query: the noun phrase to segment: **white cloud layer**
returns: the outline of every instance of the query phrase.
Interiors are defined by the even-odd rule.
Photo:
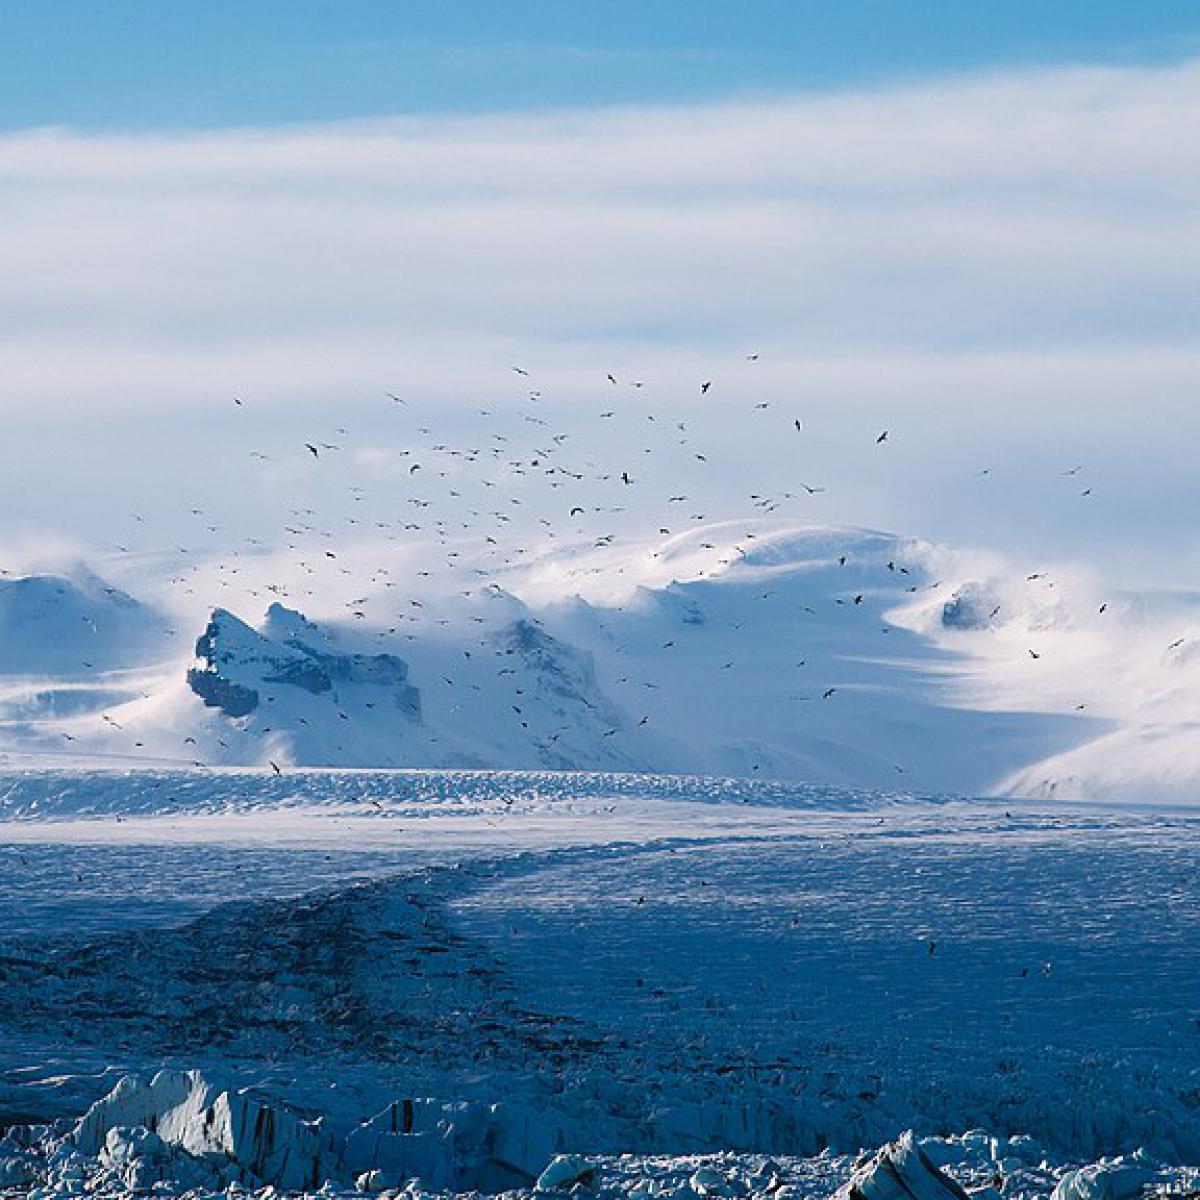
[[[1078,549],[1122,570],[1196,576],[1183,561],[1161,566],[1163,547],[1190,549],[1200,485],[1193,467],[1200,357],[1200,62],[1167,68],[1062,70],[980,76],[829,96],[782,97],[709,107],[419,120],[169,136],[99,136],[45,129],[0,138],[0,411],[9,434],[0,447],[0,497],[13,527],[117,538],[130,508],[154,508],[170,538],[172,506],[227,504],[231,521],[250,521],[230,494],[270,496],[272,484],[246,484],[248,444],[290,448],[341,422],[384,448],[400,436],[381,393],[399,389],[449,439],[471,436],[475,409],[521,402],[510,365],[529,366],[561,426],[586,441],[608,371],[647,382],[638,398],[663,415],[684,415],[731,455],[704,487],[718,515],[733,515],[749,492],[786,487],[800,469],[831,486],[821,516],[1040,553]],[[751,402],[767,401],[806,420],[803,448],[772,456],[746,429]],[[1084,462],[1093,493],[1084,505],[1061,472]],[[893,429],[890,458],[868,453],[879,427]],[[240,426],[227,420],[233,394],[255,410]],[[701,410],[697,382],[719,381]]]

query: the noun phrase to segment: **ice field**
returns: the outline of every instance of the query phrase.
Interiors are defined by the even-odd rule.
[[[1182,1165],[1200,1160],[1200,893],[1194,861],[1200,815],[1193,810],[944,799],[713,779],[469,772],[73,772],[8,773],[0,783],[0,1124],[24,1127],[0,1144],[5,1177],[50,1194],[157,1184],[164,1191],[244,1187],[423,1188],[439,1191],[529,1189],[560,1154],[571,1185],[613,1194],[709,1194],[692,1177],[718,1162],[726,1194],[828,1194],[849,1179],[857,1155],[913,1129],[931,1157],[978,1184],[1011,1158],[1003,1195],[1049,1193],[1071,1166],[1140,1151],[1137,1171],[1101,1170],[1102,1187],[1185,1186]],[[200,1072],[173,1100],[110,1100],[83,1134],[79,1118],[129,1073],[147,1081],[160,1069]],[[263,1117],[242,1140],[212,1135],[213,1096],[269,1106],[269,1146],[261,1145]],[[146,1148],[127,1129],[144,1123],[175,1132]],[[373,1117],[407,1110],[410,1130],[383,1131]]]

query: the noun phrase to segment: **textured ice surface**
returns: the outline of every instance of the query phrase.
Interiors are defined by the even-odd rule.
[[[102,1191],[167,1180],[171,1189],[267,1181],[247,1163],[219,1178],[129,1124],[84,1158],[51,1147],[125,1074],[198,1069],[214,1088],[318,1123],[336,1147],[328,1174],[340,1188],[397,1186],[416,1173],[432,1188],[531,1187],[557,1154],[578,1156],[559,1169],[601,1195],[830,1195],[852,1177],[855,1156],[915,1129],[931,1160],[964,1183],[1006,1196],[1045,1195],[1061,1184],[1061,1200],[1120,1200],[1133,1176],[1181,1187],[1189,1177],[1160,1167],[1200,1160],[1200,892],[1194,867],[1200,818],[1180,811],[944,801],[705,780],[468,773],[193,773],[144,776],[74,773],[5,776],[0,862],[0,1122],[52,1126],[0,1156],[0,1179],[31,1177],[63,1192],[87,1179]]]

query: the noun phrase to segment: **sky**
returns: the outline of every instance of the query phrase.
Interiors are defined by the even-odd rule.
[[[173,544],[192,536],[198,507],[229,537],[273,537],[298,497],[353,513],[358,487],[382,510],[413,499],[405,460],[439,442],[467,446],[499,431],[532,453],[551,427],[610,467],[636,466],[623,520],[653,524],[662,496],[682,479],[718,520],[807,482],[828,489],[787,514],[999,548],[1028,561],[1074,554],[1122,577],[1200,583],[1196,537],[1200,270],[1200,9],[1167,3],[528,3],[0,3],[0,417],[0,541],[14,561],[33,547]],[[684,456],[644,459],[649,427],[684,421],[711,471]],[[323,439],[339,448],[315,476],[304,443]]]
[[[1185,0],[1062,0],[929,0],[916,5],[892,0],[603,0],[521,0],[509,4],[486,0],[210,0],[203,4],[165,4],[157,0],[41,0],[0,2],[0,77],[6,81],[0,124],[9,129],[48,124],[111,129],[197,128],[370,117],[382,114],[504,111],[637,103],[685,103],[757,94],[864,86],[940,73],[1082,61],[1136,64],[1171,61],[1200,50],[1200,15]]]

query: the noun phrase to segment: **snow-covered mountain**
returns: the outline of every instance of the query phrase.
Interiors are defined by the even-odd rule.
[[[247,717],[260,707],[264,691],[271,688],[295,689],[313,696],[327,696],[336,703],[345,690],[362,687],[387,690],[396,709],[410,720],[420,720],[420,693],[408,683],[408,665],[394,655],[340,653],[331,646],[329,637],[301,614],[276,603],[271,606],[262,629],[257,631],[226,610],[217,608],[195,647],[200,665],[187,670],[188,686],[204,703],[233,718]],[[276,695],[268,694],[267,702],[274,701]]]
[[[0,673],[57,676],[95,672],[142,664],[165,650],[167,627],[162,616],[82,566],[75,566],[69,573],[0,577]]]
[[[646,544],[560,544],[475,572],[476,586],[449,588],[407,562],[378,567],[349,599],[305,595],[297,581],[228,588],[199,624],[190,612],[167,617],[94,576],[31,576],[0,583],[0,744],[10,755],[113,756],[129,762],[192,762],[214,765],[444,766],[687,772],[919,790],[1088,796],[1188,790],[1200,776],[1200,746],[1187,715],[1199,681],[1187,629],[1200,613],[1198,597],[1108,595],[1100,581],[1068,568],[1023,571],[1002,560],[881,533],[760,521],[708,525]],[[464,547],[458,582],[472,565]]]

